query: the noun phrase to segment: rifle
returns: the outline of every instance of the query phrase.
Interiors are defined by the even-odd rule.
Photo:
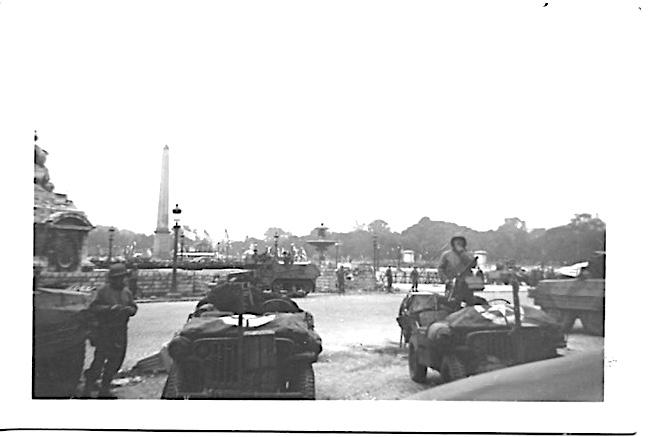
[[[464,268],[461,272],[454,276],[453,281],[453,286],[447,297],[447,299],[451,301],[455,298],[455,294],[457,286],[457,281],[461,279],[463,276],[467,275],[470,271],[476,264],[478,260],[478,257],[474,257],[473,261],[472,261],[466,266]]]

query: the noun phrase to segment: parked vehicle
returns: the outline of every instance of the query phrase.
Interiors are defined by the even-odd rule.
[[[576,277],[572,278],[567,276],[563,279],[543,280],[534,288],[529,290],[529,297],[533,298],[535,305],[539,306],[558,321],[561,325],[564,332],[570,332],[576,322],[579,318],[585,330],[592,335],[604,336],[605,300],[605,253],[595,254],[588,263],[581,264],[580,268],[574,269]]]
[[[264,301],[257,299],[246,277],[233,278],[211,291],[210,295],[201,301],[180,332],[168,345],[168,353],[174,361],[162,394],[164,399],[193,398],[232,399],[315,399],[315,379],[312,365],[322,350],[321,340],[314,329],[313,316],[299,308],[295,302],[289,299],[271,299]]]
[[[88,335],[89,318],[86,310],[91,297],[90,293],[79,292],[59,289],[35,288],[33,295],[34,325],[33,342],[33,398],[71,398],[77,396],[77,387],[82,373],[85,356],[86,339]]]
[[[539,309],[519,305],[518,296],[519,282],[511,277],[510,281],[513,286],[513,304],[503,299],[477,300],[475,304],[459,309],[456,303],[446,296],[433,292],[418,292],[407,295],[402,303],[397,321],[402,330],[402,335],[408,344],[409,358],[409,371],[412,381],[423,383],[426,379],[427,370],[431,368],[438,371],[445,383],[483,372],[526,362],[541,360],[557,356],[557,349],[566,346],[564,337],[556,321]]]

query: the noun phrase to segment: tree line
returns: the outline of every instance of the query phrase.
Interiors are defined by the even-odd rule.
[[[525,221],[515,217],[507,218],[496,230],[480,231],[448,222],[432,220],[425,216],[417,223],[400,232],[393,232],[386,221],[379,219],[365,225],[360,225],[350,232],[331,232],[327,239],[338,241],[338,247],[329,248],[328,256],[333,259],[338,251],[339,260],[371,261],[373,257],[373,240],[376,240],[378,257],[382,263],[396,264],[402,250],[414,250],[418,262],[426,264],[436,263],[443,252],[447,250],[450,238],[455,235],[464,235],[468,241],[470,250],[487,250],[490,262],[508,261],[512,260],[521,264],[568,264],[588,259],[595,251],[605,251],[606,225],[601,219],[586,213],[574,215],[567,224],[549,229],[528,229]],[[297,236],[278,227],[270,227],[261,238],[249,237],[241,241],[213,242],[205,232],[187,232],[184,241],[186,250],[225,252],[226,248],[231,256],[240,256],[251,247],[257,247],[259,254],[274,247],[276,234],[280,251],[291,248],[304,249],[309,257],[316,256],[315,250],[305,242],[317,238],[316,228],[309,235]],[[113,254],[145,252],[153,247],[153,235],[138,234],[127,230],[118,230],[114,233]],[[105,255],[108,249],[108,226],[99,226],[89,234],[88,246],[90,255]]]

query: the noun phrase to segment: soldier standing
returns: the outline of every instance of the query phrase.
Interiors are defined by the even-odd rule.
[[[137,308],[131,292],[125,285],[125,279],[128,274],[125,264],[115,264],[110,267],[108,274],[108,283],[98,290],[95,298],[91,303],[89,307],[90,312],[96,317],[97,326],[91,338],[91,342],[95,347],[94,359],[90,367],[85,371],[85,382],[84,395],[89,396],[91,392],[97,389],[97,379],[101,376],[101,385],[99,389],[99,397],[106,398],[115,398],[110,389],[110,385],[114,376],[121,367],[125,356],[127,344],[127,325],[130,317],[136,314]]]
[[[393,276],[391,266],[389,266],[386,272],[387,290],[389,293],[392,292]]]
[[[128,289],[131,291],[133,299],[138,298],[138,270],[137,265],[132,265],[132,267],[129,271],[128,280]]]
[[[345,272],[343,266],[340,266],[337,271],[337,286],[339,293],[344,293],[345,291]]]
[[[416,292],[418,291],[419,277],[419,273],[416,266],[414,266],[410,274],[411,281],[412,285],[411,290]]]
[[[442,255],[438,271],[441,279],[446,285],[446,291],[449,296],[452,289],[454,279],[462,279],[461,276],[471,274],[470,268],[476,266],[477,261],[470,252],[467,251],[467,240],[462,236],[454,236],[450,242],[451,250],[449,250]],[[463,289],[460,296],[456,297],[461,301],[470,302],[474,300],[473,292]]]

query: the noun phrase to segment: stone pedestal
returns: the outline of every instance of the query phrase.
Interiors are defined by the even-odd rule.
[[[158,230],[154,232],[153,259],[168,260],[172,258],[173,240],[170,232],[162,230],[163,231]]]

